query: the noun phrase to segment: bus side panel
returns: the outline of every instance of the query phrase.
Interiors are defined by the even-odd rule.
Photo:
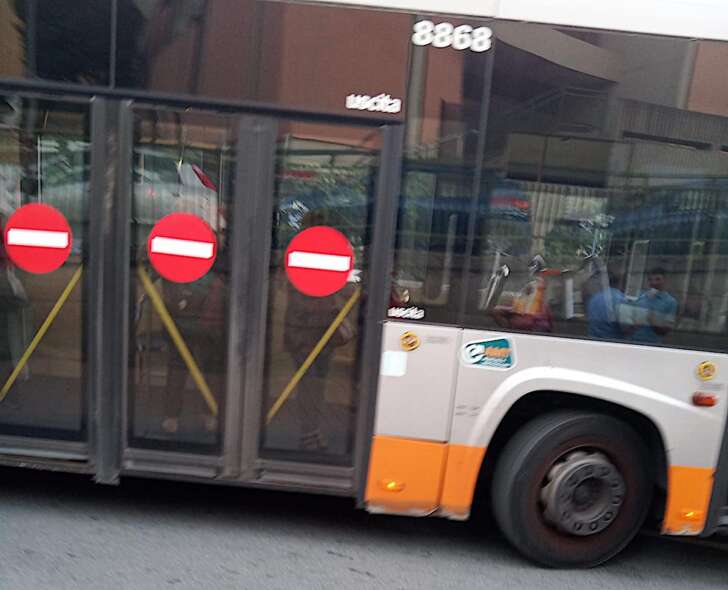
[[[461,331],[455,328],[403,323],[384,323],[382,353],[374,431],[365,497],[368,511],[422,515],[434,512],[439,506],[448,450],[457,366],[456,355],[459,348]]]
[[[668,500],[663,531],[672,534],[699,534],[704,526],[726,418],[726,382],[728,378],[728,358],[722,354],[671,349],[667,348],[509,333],[464,330],[460,354],[455,407],[468,407],[469,412],[454,412],[450,444],[485,448],[508,409],[518,400],[529,393],[555,391],[592,397],[623,406],[643,414],[657,426],[668,454]],[[692,404],[693,393],[708,388],[720,398],[716,407],[700,408]],[[699,380],[697,368],[704,361],[713,362],[717,369],[715,378],[709,383]]]

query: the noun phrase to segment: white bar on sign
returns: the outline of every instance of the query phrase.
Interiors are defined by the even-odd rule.
[[[151,252],[154,253],[205,259],[210,259],[213,255],[213,244],[209,242],[204,242],[156,236],[152,238],[151,247]]]
[[[349,256],[334,255],[309,252],[294,251],[289,254],[288,259],[288,266],[292,267],[344,272],[349,271],[351,260]]]
[[[63,249],[67,247],[69,243],[69,234],[64,231],[37,230],[13,228],[8,230],[7,235],[7,245],[41,247],[46,248]]]

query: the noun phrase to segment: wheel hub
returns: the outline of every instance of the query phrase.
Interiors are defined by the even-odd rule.
[[[596,534],[607,528],[615,519],[622,505],[625,491],[624,481],[618,470],[603,454],[596,452],[574,451],[557,461],[550,470],[540,494],[545,520],[560,530],[571,535],[584,536]]]

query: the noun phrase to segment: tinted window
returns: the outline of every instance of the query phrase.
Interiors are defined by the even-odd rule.
[[[350,113],[400,116],[406,91],[406,73],[411,32],[411,16],[398,13],[274,2],[259,2],[258,9],[260,26],[259,41],[259,62],[254,83],[254,96],[259,100],[344,114]],[[371,103],[369,99],[381,96],[377,103]],[[367,110],[370,106],[378,111]]]
[[[726,206],[728,195],[728,88],[719,66],[728,58],[728,44],[606,33],[576,36],[553,27],[500,23],[494,27],[497,47],[477,227],[471,270],[467,323],[486,327],[654,344],[721,349],[726,348],[728,275]]]
[[[38,78],[83,84],[104,85],[109,84],[111,3],[107,0],[58,0],[48,1],[21,0],[14,2],[4,2],[0,4],[0,76]]]
[[[116,85],[123,87],[145,88],[153,91],[203,95],[237,99],[250,97],[249,84],[251,77],[250,58],[255,54],[253,47],[258,41],[254,29],[256,3],[251,0],[119,0],[116,69]]]
[[[119,86],[230,99],[253,99],[290,106],[345,113],[353,109],[366,114],[367,101],[357,98],[389,93],[388,105],[395,99],[401,102],[395,112],[401,111],[405,88],[404,80],[410,36],[410,17],[402,14],[251,0],[135,0],[123,0],[119,7],[116,82]]]

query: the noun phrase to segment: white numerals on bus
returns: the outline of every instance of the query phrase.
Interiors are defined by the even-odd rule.
[[[454,28],[452,24],[443,22],[434,26],[434,35],[432,41],[433,47],[440,48],[446,48],[452,44],[454,32]]]
[[[437,48],[451,47],[460,51],[469,49],[475,52],[484,52],[492,47],[492,30],[487,27],[474,28],[468,25],[454,26],[450,23],[444,22],[436,24],[428,20],[423,20],[415,23],[411,40],[414,45],[421,46],[431,45]]]

